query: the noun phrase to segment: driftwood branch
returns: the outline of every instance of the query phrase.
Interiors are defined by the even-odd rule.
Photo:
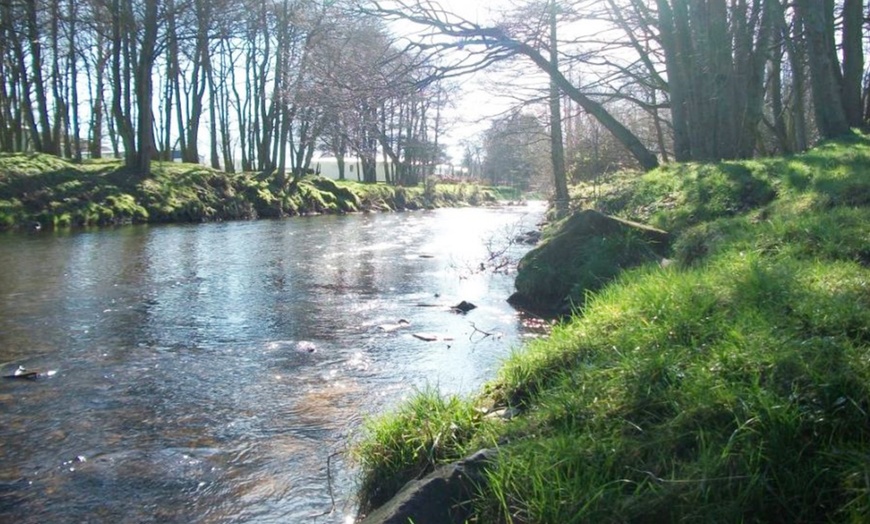
[[[469,322],[474,331],[469,335],[469,340],[473,342],[479,342],[490,337],[494,337],[499,340],[503,335],[502,333],[493,331],[486,331],[481,329],[476,326],[474,322]],[[480,338],[475,341],[474,336],[480,334]]]
[[[315,519],[333,514],[335,512],[336,506],[333,484],[331,469],[331,464],[332,458],[341,455],[342,451],[338,451],[331,454],[327,457],[327,463],[326,467],[328,492],[331,500],[331,505],[330,509],[318,514],[310,515],[310,518]]]

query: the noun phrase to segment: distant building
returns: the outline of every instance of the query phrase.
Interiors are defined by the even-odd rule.
[[[335,180],[339,180],[338,160],[334,157],[320,157],[312,159],[311,165],[311,169],[323,176]],[[345,179],[352,181],[362,181],[361,164],[357,157],[345,157]],[[383,162],[378,162],[376,167],[377,179],[380,183],[386,181],[385,171]]]
[[[335,180],[339,180],[338,160],[334,157],[321,157],[312,159],[311,168],[314,172],[331,179]],[[466,170],[460,167],[449,164],[440,164],[435,166],[433,176],[444,179],[454,179],[467,178]],[[362,180],[361,168],[361,164],[356,157],[346,157],[345,162],[345,180],[358,181]],[[386,181],[385,170],[385,165],[382,161],[378,161],[376,168],[378,181],[382,182]]]

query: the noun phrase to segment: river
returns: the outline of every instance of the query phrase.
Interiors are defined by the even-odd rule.
[[[391,408],[417,389],[433,386],[446,393],[468,394],[490,377],[526,331],[521,317],[504,301],[512,290],[513,276],[479,270],[491,250],[501,248],[514,233],[534,228],[544,208],[538,204],[524,207],[446,209],[408,213],[351,215],[191,225],[135,226],[85,231],[0,235],[0,372],[6,376],[20,365],[54,373],[36,380],[0,379],[0,521],[21,523],[74,522],[282,522],[352,523],[355,472],[346,452],[365,418]],[[449,311],[449,306],[466,299],[479,307],[464,315]],[[412,335],[434,333],[440,339],[428,343]],[[517,258],[527,247],[511,246],[506,254]]]

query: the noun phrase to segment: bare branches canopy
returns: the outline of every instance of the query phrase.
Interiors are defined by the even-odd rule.
[[[868,103],[863,52],[865,3],[861,0],[789,1],[781,0],[656,0],[558,1],[560,41],[548,39],[547,0],[513,1],[511,9],[483,24],[463,17],[432,0],[372,0],[369,11],[391,20],[400,20],[422,28],[411,44],[440,58],[441,76],[460,75],[506,61],[521,61],[547,74],[562,93],[608,132],[644,169],[656,166],[658,159],[713,160],[748,157],[774,151],[792,151],[805,148],[813,137],[828,138],[867,124]],[[645,114],[653,133],[646,133],[643,125],[616,116],[627,106]]]
[[[444,111],[452,96],[450,80],[503,64],[547,79],[537,100],[548,100],[552,111],[545,125],[554,132],[564,125],[563,145],[569,166],[592,166],[577,148],[601,129],[624,158],[599,164],[653,167],[663,160],[716,160],[803,149],[819,138],[831,137],[866,124],[870,110],[864,55],[867,6],[863,0],[594,0],[516,0],[483,22],[462,14],[455,4],[423,0],[12,0],[0,3],[0,151],[40,151],[75,158],[111,154],[123,158],[131,175],[146,176],[153,158],[180,158],[230,170],[238,168],[272,173],[284,185],[311,169],[316,151],[336,157],[342,177],[349,158],[360,164],[359,177],[372,182],[379,161],[387,165],[390,182],[415,184],[443,159]],[[549,147],[558,165],[558,147]]]

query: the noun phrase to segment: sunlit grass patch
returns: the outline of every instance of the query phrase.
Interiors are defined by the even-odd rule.
[[[29,226],[37,222],[44,226],[56,227],[110,225],[132,222],[196,222],[220,220],[285,217],[302,214],[417,209],[470,204],[480,205],[494,200],[491,190],[470,184],[432,184],[430,188],[339,182],[320,177],[307,176],[292,182],[275,173],[225,173],[200,164],[153,161],[149,175],[127,173],[119,159],[87,159],[78,165],[50,155],[34,154],[0,154],[0,200],[6,202],[0,209],[0,229]]]
[[[674,244],[674,258],[684,264],[695,264],[731,250],[762,253],[771,256],[855,261],[865,266],[870,265],[870,230],[867,226],[870,221],[870,207],[837,207],[827,210],[813,209],[804,198],[797,198],[788,202],[782,202],[760,213],[706,222],[684,231]]]
[[[679,231],[689,226],[722,217],[729,217],[766,205],[776,197],[775,181],[771,175],[772,167],[763,161],[748,162],[696,163],[670,164],[644,174],[629,173],[612,175],[603,185],[598,186],[585,183],[573,193],[581,197],[583,206],[593,207],[607,213],[642,222],[670,231]]]
[[[647,223],[674,232],[717,218],[731,217],[765,207],[781,194],[789,198],[800,196],[808,200],[818,209],[829,209],[836,206],[865,206],[870,204],[870,187],[866,182],[870,167],[870,138],[860,133],[846,139],[825,143],[807,152],[788,157],[717,163],[689,163],[665,165],[648,173],[617,173],[597,183],[584,182],[572,189],[573,198],[583,207],[594,207],[604,212]]]
[[[505,431],[514,443],[503,448],[480,504],[485,521],[564,522],[697,520],[731,522],[753,518],[772,521],[784,514],[797,521],[817,520],[837,513],[840,507],[867,507],[865,487],[855,488],[854,502],[840,487],[856,481],[856,465],[833,450],[859,448],[870,437],[867,336],[870,306],[867,272],[850,262],[772,260],[733,253],[704,268],[685,270],[636,270],[602,292],[590,304],[584,316],[556,329],[551,340],[539,341],[507,362],[492,389],[508,402],[521,401],[528,415],[510,423]]]
[[[435,390],[427,388],[418,392],[400,407],[398,411],[389,415],[368,420],[363,430],[364,437],[354,451],[355,458],[361,463],[363,471],[359,492],[362,511],[379,506],[391,497],[408,481],[419,477],[432,470],[436,465],[461,458],[466,452],[469,442],[484,422],[482,413],[470,402],[454,396],[444,397]]]
[[[34,175],[47,172],[68,171],[77,171],[76,166],[58,157],[51,155],[36,153],[0,153],[0,178],[13,174]]]

